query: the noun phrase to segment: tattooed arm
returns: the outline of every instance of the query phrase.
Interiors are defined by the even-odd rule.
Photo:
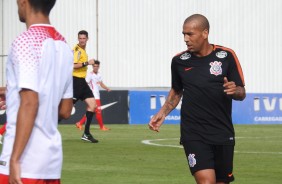
[[[182,96],[183,91],[176,91],[172,88],[169,93],[165,103],[162,107],[159,112],[152,117],[148,125],[151,130],[159,132],[159,129],[163,122],[164,122],[165,118],[178,104]]]

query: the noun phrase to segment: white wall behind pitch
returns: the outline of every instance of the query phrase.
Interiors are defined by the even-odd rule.
[[[208,0],[99,0],[98,49],[96,35],[96,0],[58,0],[50,16],[51,21],[66,38],[71,47],[77,43],[77,32],[82,29],[88,30],[90,39],[87,48],[89,58],[97,58],[102,61],[101,70],[105,83],[111,87],[170,87],[170,66],[171,58],[177,53],[186,49],[181,32],[184,19],[193,13],[201,13],[207,16],[211,24],[210,37],[210,42],[232,48],[237,54],[245,74],[247,92],[270,93],[282,93],[282,75],[281,71],[282,63],[279,54],[282,49],[282,40],[280,32],[282,28],[282,11],[280,11],[282,0]],[[3,6],[3,27],[2,36],[3,54],[7,54],[9,46],[16,35],[25,30],[25,25],[18,21],[16,1],[2,0]],[[5,70],[1,67],[2,75]]]
[[[18,34],[24,30],[25,30],[25,25],[19,22],[17,10],[17,6],[16,1],[6,0],[2,0],[3,7],[1,15],[2,15],[2,21],[3,19],[1,30],[2,28],[1,40],[2,44],[1,45],[1,49],[2,55],[7,55],[10,48],[10,46],[12,42]],[[4,86],[6,85],[6,79],[5,72],[7,56],[3,56],[1,62],[1,81],[1,85]]]
[[[170,63],[172,56],[178,52],[186,49],[181,32],[184,19],[190,15],[196,13],[205,14],[211,23],[210,42],[232,48],[237,53],[244,71],[246,83],[247,92],[264,92],[281,93],[282,89],[281,78],[282,63],[278,56],[282,48],[282,39],[279,31],[282,27],[282,11],[279,10],[282,6],[282,1],[278,0],[273,0],[270,2],[266,0],[238,0],[234,1],[218,0],[177,0],[121,0],[117,1],[109,0],[104,0],[100,2],[99,13],[99,18],[100,40],[99,44],[100,50],[99,56],[102,61],[105,69],[103,72],[105,80],[110,86],[121,87],[147,87],[170,86]]]
[[[71,0],[57,0],[55,6],[52,10],[50,14],[50,19],[51,23],[57,28],[57,30],[63,34],[71,48],[77,43],[77,32],[83,29],[89,31],[89,40],[87,48],[88,53],[90,58],[96,58],[96,0],[83,0],[79,1]],[[11,44],[14,39],[22,32],[26,30],[25,24],[20,22],[18,18],[17,5],[15,0],[0,0],[3,5],[3,11],[0,13],[1,17],[3,14],[3,24],[1,24],[1,30],[3,30],[1,33],[1,46],[0,50],[2,55],[7,55]],[[0,81],[2,86],[6,84],[5,77],[5,64],[8,57],[2,57],[0,67],[1,74]],[[2,17],[0,19],[2,20]]]
[[[96,23],[96,0],[57,0],[56,4],[51,13],[50,16],[51,23],[55,26],[58,31],[64,36],[72,49],[76,43],[78,43],[77,39],[77,35],[80,30],[84,30],[88,31],[89,35],[89,40],[87,44],[87,48],[86,48],[89,58],[97,58],[96,47],[96,28],[97,30]]]

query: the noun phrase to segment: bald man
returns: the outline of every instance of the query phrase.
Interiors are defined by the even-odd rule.
[[[198,184],[228,184],[234,180],[233,171],[233,160],[235,140],[234,130],[231,117],[232,99],[241,101],[245,98],[244,77],[239,61],[234,51],[228,48],[209,43],[208,39],[210,26],[209,22],[205,16],[198,14],[193,14],[184,21],[183,30],[184,40],[188,49],[173,57],[171,64],[171,71],[172,81],[171,88],[165,103],[157,114],[153,116],[148,125],[151,130],[158,132],[167,115],[176,107],[182,97],[181,116],[181,142],[184,148],[190,170],[195,179]]]

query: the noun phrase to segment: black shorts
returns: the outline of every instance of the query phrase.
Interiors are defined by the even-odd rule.
[[[94,98],[93,94],[90,88],[85,80],[85,78],[83,78],[73,77],[73,95],[74,103],[79,100],[85,101],[84,100],[87,98]]]
[[[189,167],[192,174],[193,176],[195,172],[196,172],[200,170],[209,169],[214,169],[216,174],[216,181],[219,182],[223,182],[228,183],[235,180],[232,172],[233,168],[234,145],[212,145],[206,144],[201,141],[185,141],[187,142],[182,142],[185,152]]]

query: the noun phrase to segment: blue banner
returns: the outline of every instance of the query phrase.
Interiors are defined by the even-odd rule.
[[[248,93],[244,101],[237,101],[233,100],[232,116],[234,124],[282,124],[282,94],[264,94]],[[129,124],[145,124],[149,122],[152,116],[158,112],[161,107],[165,102],[168,91],[129,91]],[[181,101],[175,110],[172,111],[166,118],[165,123],[172,124],[176,124],[180,123],[180,113]]]
[[[130,116],[129,124],[144,124],[149,123],[150,120],[153,115],[157,113],[165,102],[168,91],[129,91],[129,103],[130,101],[129,108],[129,118]],[[175,124],[181,123],[180,122],[180,105],[182,104],[179,104],[176,109],[171,112],[166,118],[164,123]]]
[[[107,92],[102,98],[102,105],[119,101],[102,112],[106,123],[112,124],[113,123],[145,124],[149,122],[152,116],[157,113],[164,103],[168,94],[168,91],[129,91],[127,97],[127,92],[121,95],[119,90],[117,91],[114,96]],[[282,124],[282,94],[262,93],[248,93],[246,99],[243,101],[233,101],[232,115],[233,123],[236,124]],[[165,123],[170,124],[180,124],[180,113],[181,101],[176,108],[165,118]],[[81,102],[82,106],[76,103],[76,115],[74,115],[69,119],[65,121],[68,123],[74,123],[79,120],[77,119],[82,117],[85,112],[85,106],[83,102]],[[4,110],[0,112],[0,124],[6,122],[6,114]],[[129,106],[127,105],[129,101]]]
[[[244,101],[240,102],[241,101],[233,101],[233,108],[232,112],[233,118],[233,123],[238,124],[282,124],[282,94],[272,94],[264,93],[266,94],[254,93],[248,93],[247,96]]]

